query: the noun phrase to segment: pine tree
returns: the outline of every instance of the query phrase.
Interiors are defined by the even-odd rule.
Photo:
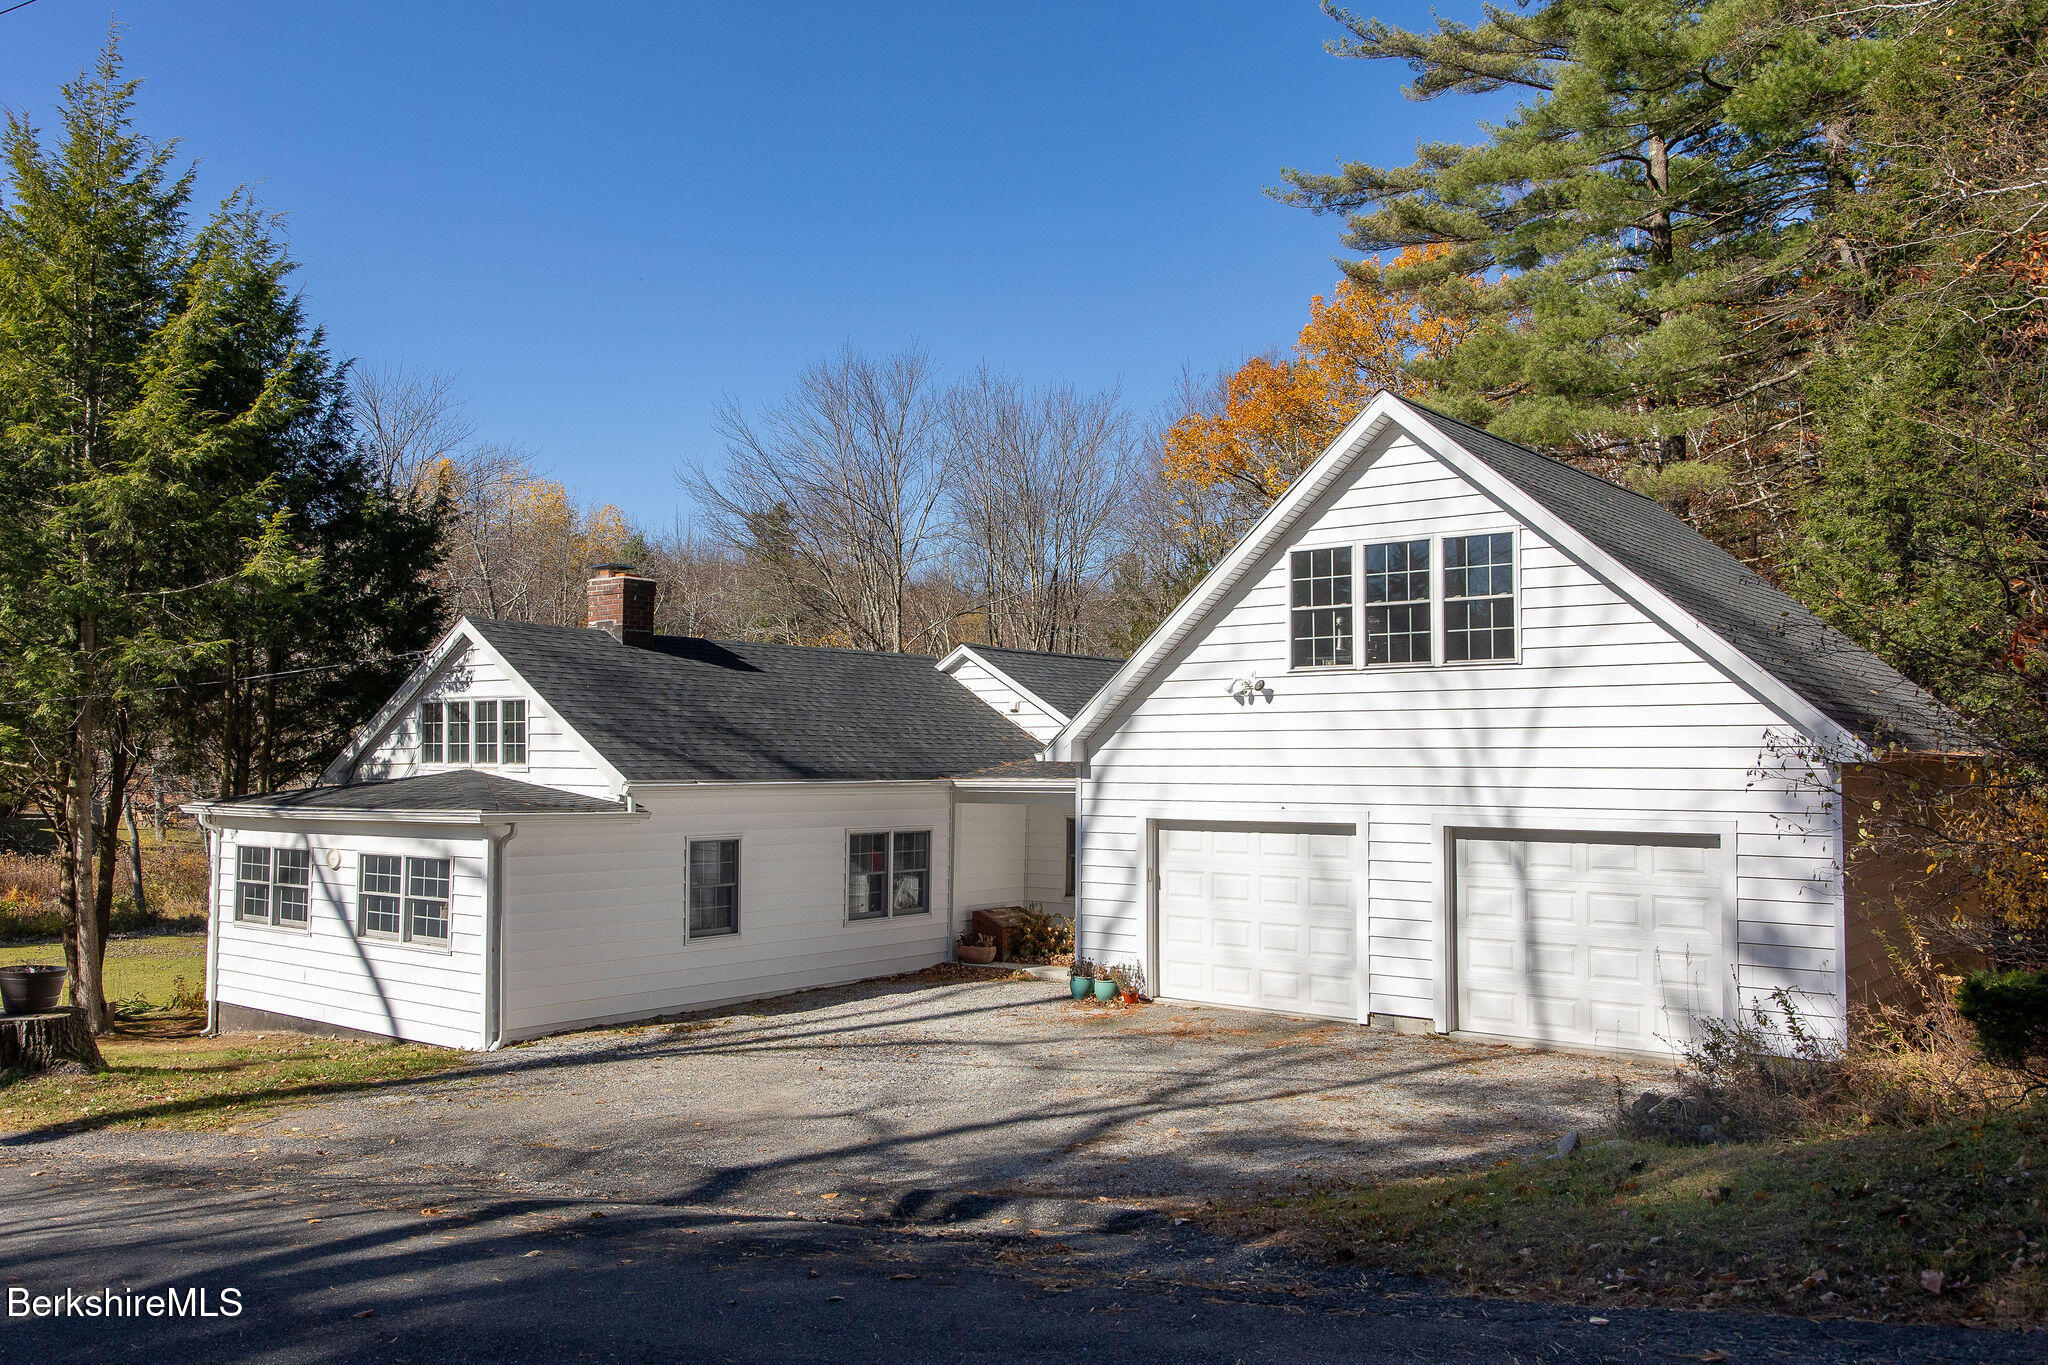
[[[1844,18],[1799,23],[1752,0],[1551,0],[1516,11],[1488,5],[1486,22],[1413,33],[1332,9],[1352,35],[1332,48],[1342,57],[1405,61],[1417,74],[1410,97],[1519,91],[1526,101],[1480,145],[1426,144],[1409,167],[1346,166],[1334,176],[1289,170],[1289,202],[1349,217],[1344,245],[1366,254],[1424,245],[1439,249],[1424,261],[1386,272],[1392,286],[1419,286],[1438,311],[1475,319],[1472,335],[1446,358],[1418,366],[1448,408],[1509,438],[1650,471],[1645,490],[1686,499],[1723,481],[1699,460],[1726,462],[1773,488],[1784,481],[1783,460],[1801,460],[1799,379],[1845,299],[1814,281],[1863,268],[1816,224],[1854,183],[1853,103],[1874,54],[1871,32]]]

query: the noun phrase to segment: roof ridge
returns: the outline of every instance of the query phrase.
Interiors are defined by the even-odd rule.
[[[1076,659],[1101,662],[1120,663],[1127,661],[1116,656],[1033,650],[970,642],[965,642],[961,647],[972,649],[1045,658]]]

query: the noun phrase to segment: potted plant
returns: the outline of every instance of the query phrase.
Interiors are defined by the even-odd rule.
[[[1120,968],[1106,968],[1098,964],[1095,968],[1093,992],[1095,999],[1101,1002],[1108,1002],[1116,997],[1118,987],[1115,974]]]
[[[1095,964],[1085,958],[1076,956],[1070,967],[1070,987],[1072,999],[1081,1000],[1092,994],[1094,987]]]
[[[1141,967],[1134,962],[1117,966],[1112,973],[1121,1002],[1126,1005],[1135,1005],[1144,1002],[1144,976]]]
[[[996,938],[987,934],[970,932],[962,935],[958,941],[957,954],[960,962],[981,965],[993,963],[997,949]]]
[[[68,969],[63,965],[15,964],[0,968],[0,1000],[7,1015],[23,1015],[47,1013],[56,1011]]]

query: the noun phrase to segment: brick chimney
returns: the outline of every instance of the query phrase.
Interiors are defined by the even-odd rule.
[[[611,563],[593,566],[587,585],[587,624],[589,628],[604,630],[628,646],[645,646],[654,638],[654,619],[657,585],[654,580],[638,575],[631,565]]]

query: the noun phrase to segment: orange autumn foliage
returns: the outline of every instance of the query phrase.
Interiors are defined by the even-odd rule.
[[[1432,313],[1413,292],[1385,287],[1379,267],[1369,262],[1339,283],[1331,297],[1315,296],[1291,358],[1279,363],[1259,356],[1248,361],[1229,377],[1221,411],[1187,415],[1163,436],[1162,465],[1167,481],[1206,489],[1222,484],[1261,505],[1272,502],[1380,389],[1416,394],[1422,387],[1407,370],[1411,358],[1440,356],[1461,341],[1469,325],[1465,319]],[[1440,248],[1410,248],[1396,266],[1425,261]]]

